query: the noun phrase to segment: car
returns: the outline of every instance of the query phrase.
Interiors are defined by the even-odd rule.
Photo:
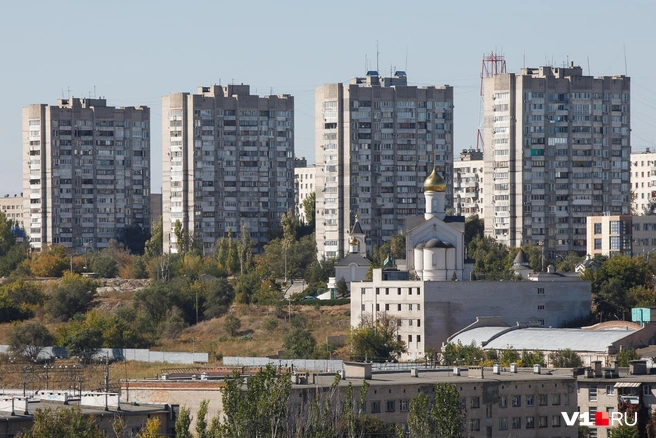
[[[302,299],[305,300],[317,300],[319,299],[313,296],[306,296]]]

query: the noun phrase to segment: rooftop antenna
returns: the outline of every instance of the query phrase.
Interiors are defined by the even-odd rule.
[[[68,94],[68,98],[70,98],[71,92],[70,86],[68,86],[67,89]]]
[[[626,46],[624,43],[624,56],[625,72],[625,76],[628,76],[627,60],[626,51]]]
[[[62,99],[65,98],[64,90],[63,86],[61,89]]]
[[[365,56],[365,75],[368,71],[368,61],[366,53]]]
[[[405,71],[407,75],[408,67],[408,47],[406,44],[406,48],[405,65]]]
[[[379,44],[377,39],[376,41],[376,71],[378,71],[379,67]]]
[[[587,57],[588,76],[592,75],[591,74],[590,67],[589,54]]]

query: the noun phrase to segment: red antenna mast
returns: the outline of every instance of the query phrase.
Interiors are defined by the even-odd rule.
[[[498,74],[502,74],[506,73],[506,61],[504,55],[499,54],[492,52],[488,55],[483,55],[480,79],[480,92],[479,115],[479,126],[477,131],[476,150],[478,151],[484,148],[484,142],[482,132],[484,118],[483,114],[484,94],[484,79],[492,77]]]

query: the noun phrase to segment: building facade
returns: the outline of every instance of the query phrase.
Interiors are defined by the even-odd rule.
[[[581,67],[572,66],[566,68],[546,67],[522,69],[521,74],[505,73],[484,79],[485,173],[485,233],[509,246],[536,245],[543,241],[548,259],[572,251],[583,253],[586,249],[586,216],[607,212],[615,215],[630,214],[630,78],[623,76],[607,76],[596,78],[583,75]]]
[[[5,215],[7,220],[11,220],[16,222],[25,229],[25,225],[23,219],[23,206],[24,202],[23,197],[16,194],[12,196],[8,195],[0,199],[0,209]]]
[[[295,212],[297,218],[302,222],[306,223],[305,211],[303,203],[307,197],[314,193],[316,189],[315,185],[316,167],[313,165],[309,167],[295,167],[294,172],[295,200],[296,211]]]
[[[248,85],[199,87],[197,94],[175,93],[164,97],[162,113],[163,169],[163,208],[164,252],[177,252],[179,248],[174,230],[176,222],[180,221],[181,229],[202,247],[203,253],[210,253],[218,240],[230,231],[237,237],[244,226],[254,242],[260,245],[266,242],[267,231],[279,226],[282,215],[294,207],[294,98],[289,95],[253,96]]]
[[[632,203],[632,210],[635,215],[656,214],[656,153],[652,152],[648,149],[644,152],[631,154],[631,181]]]
[[[372,70],[364,77],[353,78],[349,84],[338,83],[323,85],[315,89],[316,195],[316,232],[318,257],[328,259],[345,257],[349,247],[349,227],[358,213],[362,228],[368,237],[367,243],[369,251],[403,230],[405,217],[422,214],[421,184],[427,173],[435,164],[448,182],[452,183],[453,151],[453,88],[449,86],[435,87],[423,87],[409,86],[404,72],[398,72],[392,77],[382,77]],[[447,197],[450,208],[453,194],[449,192]]]
[[[483,152],[471,149],[461,152],[460,157],[460,161],[454,161],[453,165],[454,171],[453,187],[454,203],[454,209],[456,214],[466,217],[477,215],[482,218],[484,214],[483,190],[484,182],[484,173]]]
[[[87,99],[71,98],[58,100],[57,106],[36,104],[23,108],[22,118],[23,144],[23,181],[25,229],[33,248],[39,250],[48,245],[59,244],[81,251],[106,248],[110,239],[116,239],[123,228],[134,225],[150,230],[150,111],[147,106],[119,108],[106,106],[106,99]]]
[[[618,216],[592,216],[587,218],[587,254],[593,256],[597,254],[611,256],[619,254],[634,255],[649,255],[656,247],[656,215],[645,215],[639,216],[622,215]]]

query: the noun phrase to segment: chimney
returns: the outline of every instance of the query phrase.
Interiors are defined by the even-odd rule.
[[[541,374],[541,366],[538,364],[534,364],[533,370],[534,374]]]
[[[596,378],[602,377],[602,370],[601,361],[594,361],[593,360],[592,365],[594,372],[594,374]]]
[[[493,374],[495,374],[499,375],[500,373],[500,365],[497,363],[496,362],[493,366]]]
[[[411,367],[410,372],[411,377],[418,377],[418,368],[412,368]]]
[[[511,363],[510,366],[510,372],[513,373],[517,373],[517,364],[515,363]]]
[[[629,373],[632,375],[642,375],[646,374],[646,361],[644,360],[633,360],[629,362]]]
[[[458,376],[462,375],[460,373],[460,368],[458,366],[454,366],[453,371],[454,376]]]
[[[484,377],[484,367],[480,366],[470,366],[468,370],[468,376],[471,378],[478,378],[483,379]]]

